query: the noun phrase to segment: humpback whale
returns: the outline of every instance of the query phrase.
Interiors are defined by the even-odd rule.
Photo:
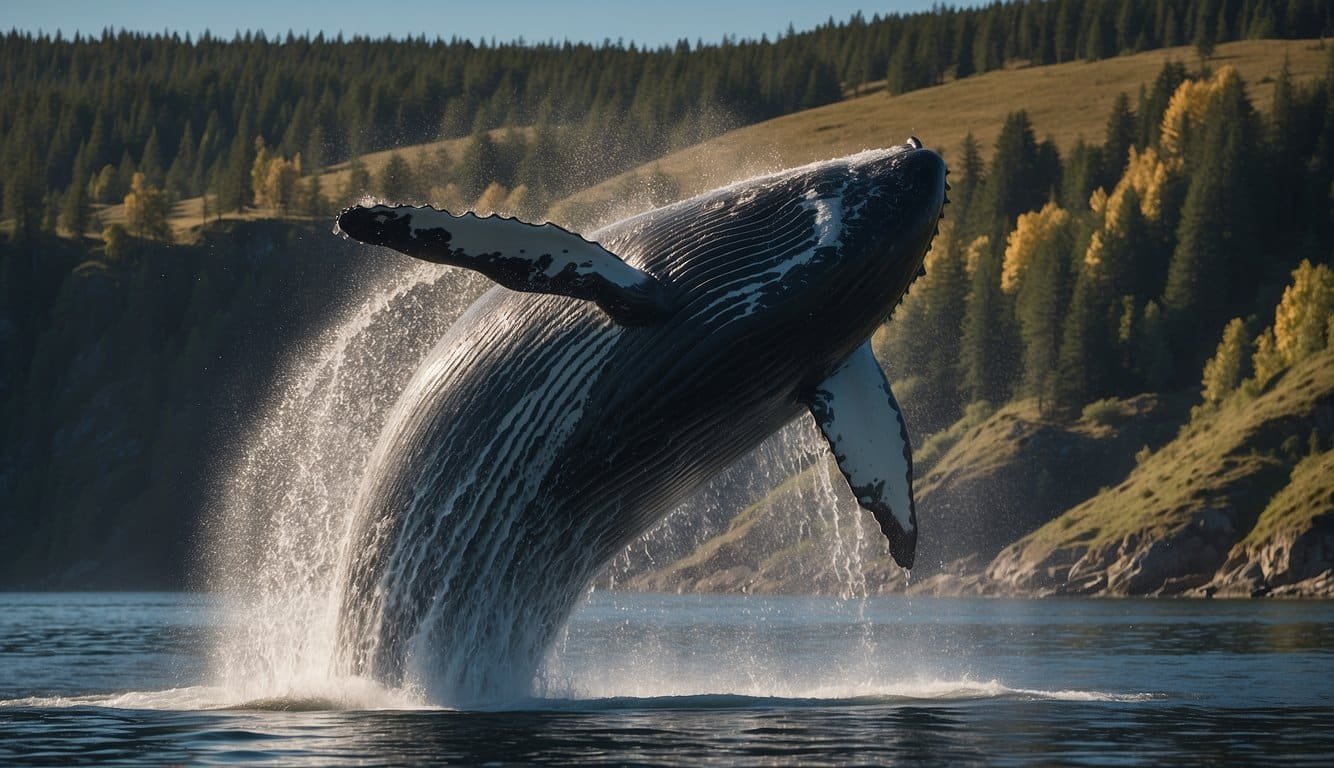
[[[585,237],[551,224],[536,225],[498,216],[456,215],[426,207],[366,205],[342,211],[335,232],[428,261],[476,270],[499,284],[474,303],[427,357],[390,415],[360,488],[340,582],[339,659],[346,672],[419,688],[442,703],[470,704],[527,695],[549,645],[601,566],[695,490],[796,417],[811,413],[860,504],[876,518],[899,565],[911,567],[917,535],[910,446],[902,414],[868,341],[920,273],[947,197],[943,160],[912,137],[905,144],[755,178],[614,223]]]

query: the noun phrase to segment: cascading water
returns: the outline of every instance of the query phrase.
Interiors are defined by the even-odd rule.
[[[367,465],[396,402],[431,349],[489,284],[485,279],[463,270],[398,262],[371,280],[363,301],[298,351],[272,402],[243,441],[222,492],[222,509],[213,532],[212,582],[231,612],[230,629],[214,653],[213,668],[232,700],[252,700],[293,696],[372,703],[421,701],[420,675],[404,677],[404,689],[387,692],[371,681],[347,675],[340,664],[339,614],[355,500],[366,479]],[[826,443],[804,417],[771,438],[673,512],[614,561],[609,570],[662,565],[721,530],[741,504],[792,477],[805,474],[815,480],[796,485],[796,499],[805,514],[790,515],[771,535],[776,547],[802,541],[828,550],[826,573],[811,575],[844,597],[864,596],[862,512],[831,471]],[[423,636],[413,654],[428,657],[426,667],[467,666],[471,661],[455,649],[420,646],[431,638]],[[476,592],[465,599],[490,602],[494,596]]]
[[[214,671],[235,700],[248,700],[287,695],[333,697],[365,694],[369,689],[336,676],[338,599],[336,578],[345,556],[352,504],[387,414],[419,363],[445,331],[487,285],[486,280],[466,271],[399,262],[378,275],[369,276],[365,299],[294,355],[292,364],[270,404],[245,437],[220,492],[220,512],[212,532],[212,585],[225,599],[232,629],[214,651]]]

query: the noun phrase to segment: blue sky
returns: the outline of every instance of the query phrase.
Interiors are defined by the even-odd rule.
[[[468,2],[386,2],[338,0],[279,2],[272,0],[227,0],[200,2],[189,0],[139,0],[130,3],[111,0],[0,0],[0,29],[97,34],[105,27],[157,32],[166,29],[197,34],[206,29],[228,38],[238,29],[262,29],[268,34],[286,35],[286,31],[350,35],[452,37],[506,41],[521,37],[530,42],[567,39],[599,42],[608,37],[658,46],[683,38],[716,42],[727,34],[756,38],[763,34],[775,35],[791,23],[799,30],[808,29],[832,16],[842,21],[859,9],[869,18],[873,13],[911,12],[930,9],[931,0],[677,0],[666,2],[564,2],[532,0],[472,0]],[[950,3],[976,6],[976,0]]]

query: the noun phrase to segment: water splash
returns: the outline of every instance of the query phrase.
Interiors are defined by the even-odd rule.
[[[413,637],[412,658],[417,674],[405,676],[402,686],[391,690],[348,674],[339,637],[340,605],[357,496],[363,487],[369,461],[399,398],[431,350],[489,283],[471,272],[397,261],[368,282],[364,298],[298,351],[276,394],[246,437],[219,493],[222,503],[212,535],[212,587],[226,598],[230,618],[212,659],[212,669],[227,702],[301,699],[391,702],[414,707],[428,699],[419,681],[473,663],[468,653],[440,648],[437,638],[424,634]],[[797,484],[795,521],[771,531],[774,551],[794,543],[828,548],[828,556],[814,559],[828,567],[812,577],[846,599],[868,595],[862,552],[867,538],[861,528],[864,515],[828,463],[828,447],[808,420],[801,420],[777,434],[671,514],[657,528],[625,550],[609,573],[678,558],[723,528],[744,504],[796,476],[815,479]]]
[[[228,600],[230,621],[211,661],[216,675],[235,701],[293,694],[339,697],[354,685],[335,673],[338,597],[335,577],[345,556],[352,503],[384,421],[403,386],[438,339],[486,285],[485,281],[468,272],[398,261],[367,282],[375,287],[297,354],[272,399],[247,435],[219,492],[220,504],[212,536],[211,586]]]

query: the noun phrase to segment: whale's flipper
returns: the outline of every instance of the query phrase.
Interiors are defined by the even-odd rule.
[[[620,324],[631,325],[648,323],[668,313],[663,288],[654,277],[629,265],[604,248],[554,224],[535,225],[499,216],[478,217],[470,212],[457,216],[428,207],[371,205],[346,209],[338,218],[338,230],[362,242],[384,246],[427,261],[472,269],[513,290],[563,295],[593,301]]]
[[[807,405],[827,440],[841,469],[862,507],[872,512],[889,540],[892,555],[899,565],[908,569],[913,564],[917,532],[913,494],[911,449],[904,419],[889,384],[866,341],[807,397]]]

